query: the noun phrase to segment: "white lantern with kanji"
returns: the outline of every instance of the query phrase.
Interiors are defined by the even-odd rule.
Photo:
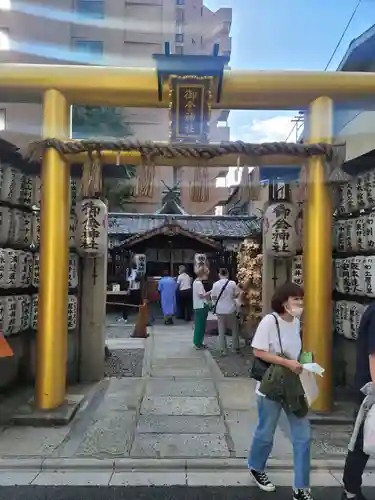
[[[348,212],[351,213],[357,210],[358,206],[357,199],[357,187],[356,180],[352,180],[347,183],[346,191]]]
[[[358,175],[356,179],[357,204],[360,210],[367,207],[368,205],[367,194],[366,179],[365,175]]]
[[[342,215],[348,213],[348,206],[347,187],[347,183],[345,184],[339,184],[337,189],[338,207],[338,211],[340,215]]]
[[[351,262],[350,258],[344,258],[346,259],[342,259],[341,267],[341,271],[343,287],[343,292],[341,293],[347,294],[351,294],[352,287],[351,278]]]
[[[375,213],[370,213],[366,218],[366,250],[371,251],[371,252],[375,251]]]
[[[370,170],[372,171],[367,172],[364,174],[366,190],[367,200],[367,207],[371,207],[375,206],[375,170]]]
[[[78,271],[79,273],[79,257],[78,255],[74,253],[70,253],[69,256],[69,273],[68,284],[69,288],[75,288],[78,286],[79,278]]]
[[[292,264],[292,272],[291,274],[292,278],[292,282],[300,286],[303,286],[303,257],[302,255],[298,255],[293,257]]]
[[[336,302],[335,302],[333,318],[334,318],[334,328],[339,335],[343,335],[342,313],[341,309],[341,305],[342,301],[338,301]]]
[[[6,287],[7,273],[7,256],[6,249],[4,249],[0,248],[0,288],[4,288]]]
[[[40,254],[36,252],[33,256],[33,261],[32,280],[32,286],[35,288],[39,288],[40,280]]]
[[[9,240],[10,244],[18,245],[22,245],[23,241],[23,212],[18,209],[11,209],[11,227],[10,236]]]
[[[69,226],[69,246],[71,249],[76,247],[76,239],[77,225],[78,223],[76,211],[74,211],[76,210],[72,211],[70,215]]]
[[[352,338],[350,319],[350,304],[352,304],[348,301],[344,300],[345,301],[341,301],[341,308],[342,322],[343,334],[345,338],[350,339]]]
[[[349,338],[353,340],[357,340],[358,336],[359,325],[363,314],[365,309],[365,306],[359,303],[355,302],[349,302],[349,316],[350,330],[350,334]]]
[[[40,212],[37,212],[32,215],[32,246],[35,248],[39,248],[40,244],[40,222],[41,224],[40,217]]]
[[[101,200],[91,198],[93,199],[85,199],[77,204],[77,249],[80,254],[89,257],[96,257],[104,255],[107,249],[107,229],[108,213],[106,204]]]
[[[365,269],[364,265],[365,265],[365,256],[356,256],[351,258],[350,257],[351,280],[351,293],[354,295],[364,295],[364,289]]]
[[[347,250],[346,235],[346,221],[342,220],[335,222],[335,225],[337,229],[337,248],[336,248],[338,252],[344,252]]]
[[[197,273],[198,269],[201,267],[207,267],[207,258],[206,254],[201,253],[198,253],[194,254],[194,272]]]
[[[4,311],[3,328],[3,332],[4,336],[8,336],[18,332],[16,332],[16,301],[14,296],[6,296],[3,298],[4,302]]]
[[[11,249],[4,249],[5,261],[5,281],[4,288],[15,288],[19,279],[18,276],[18,272],[19,270],[18,265],[19,251]]]
[[[33,186],[33,203],[36,207],[40,207],[41,203],[41,180],[39,176],[35,176],[32,180]]]
[[[38,294],[35,294],[31,296],[31,311],[30,322],[30,326],[33,330],[37,330],[38,322]]]
[[[19,204],[20,202],[21,191],[22,181],[22,174],[18,169],[14,168],[9,165],[5,165],[3,168],[3,177],[0,196],[2,201],[5,201],[14,204]]]
[[[73,330],[77,327],[78,311],[78,301],[77,297],[73,295],[69,295],[68,298],[68,330]]]
[[[355,219],[356,231],[357,248],[359,252],[365,251],[367,248],[367,216],[362,216]]]
[[[368,256],[364,258],[364,294],[369,297],[375,297],[375,256]]]
[[[12,220],[11,221],[12,212],[10,208],[1,205],[0,210],[0,245],[4,245],[9,241],[10,237]]]
[[[21,295],[21,301],[19,305],[21,308],[21,324],[20,331],[24,331],[30,328],[31,314],[31,297],[28,295]]]
[[[349,219],[345,221],[345,237],[346,251],[351,252],[355,251],[357,250],[357,246],[356,223],[355,219]]]
[[[265,211],[263,225],[263,240],[264,248],[266,253],[275,257],[287,257],[295,255],[298,248],[298,242],[299,238],[298,229],[298,222],[299,208],[295,205],[286,201],[278,201],[270,204]]]
[[[134,256],[134,260],[137,267],[136,268],[137,272],[142,275],[144,275],[146,272],[146,263],[147,265],[146,255],[144,254],[137,254]]]
[[[28,207],[32,207],[33,203],[33,180],[32,176],[24,175],[22,179],[21,192],[20,200],[20,204]]]
[[[334,262],[334,282],[336,291],[340,293],[345,293],[344,279],[343,274],[343,263],[344,259],[335,259]]]

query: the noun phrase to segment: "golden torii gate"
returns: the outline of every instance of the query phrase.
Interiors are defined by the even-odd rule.
[[[42,177],[41,260],[37,359],[36,404],[41,409],[55,409],[64,401],[66,378],[68,270],[69,173],[68,158],[62,156],[53,148],[48,148],[43,156]],[[162,89],[162,100],[158,98],[157,70],[150,69],[105,67],[2,64],[0,68],[1,101],[6,102],[43,102],[43,137],[67,140],[70,128],[69,105],[74,104],[127,106],[132,107],[168,107],[168,89],[165,82]],[[375,75],[370,73],[330,72],[314,72],[224,71],[221,102],[214,101],[212,107],[222,109],[309,109],[309,143],[330,143],[332,139],[333,101],[358,100],[375,94]],[[306,209],[306,226],[304,247],[305,289],[305,349],[315,352],[317,359],[327,370],[321,385],[321,393],[316,405],[316,410],[329,411],[332,403],[332,356],[331,247],[332,215],[331,198],[325,176],[325,156],[312,156],[308,161],[308,183]],[[259,164],[301,163],[301,159],[291,157],[265,157],[259,160]],[[212,165],[237,165],[238,154],[229,154],[213,160]],[[140,161],[140,152],[121,152],[121,162],[134,164]],[[117,155],[110,151],[102,154],[105,161],[115,163]],[[184,159],[183,165],[195,164],[194,159]],[[248,158],[242,157],[242,161],[248,165]],[[87,156],[80,154],[80,160]]]

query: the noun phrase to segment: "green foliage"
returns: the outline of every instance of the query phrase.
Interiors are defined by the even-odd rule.
[[[136,167],[129,165],[124,166],[118,166],[119,169],[123,168],[123,178],[104,178],[103,195],[108,200],[108,208],[110,212],[124,212],[129,211],[129,202],[133,200],[134,179],[136,172]]]
[[[77,106],[73,106],[72,113],[72,138],[123,138],[132,134],[131,126],[127,123],[124,109],[119,107],[111,107]]]
[[[132,134],[131,128],[126,119],[125,109],[118,107],[73,106],[72,115],[72,137],[84,139],[87,138],[123,138]],[[118,178],[104,178],[103,187],[103,195],[108,201],[108,207],[110,212],[121,212],[129,210],[129,205],[125,203],[131,201],[133,197],[133,180],[136,170],[134,166],[127,165],[116,167],[120,170]]]

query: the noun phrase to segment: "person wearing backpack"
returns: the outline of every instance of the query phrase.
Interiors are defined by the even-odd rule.
[[[240,295],[240,290],[234,281],[229,279],[229,273],[227,269],[221,268],[219,271],[219,280],[214,283],[211,293],[211,298],[214,304],[213,312],[217,317],[219,337],[218,335],[219,348],[222,356],[227,355],[227,350],[226,333],[228,329],[231,330],[232,336],[232,351],[235,353],[240,351],[239,344],[239,328],[237,316],[237,307],[236,298]]]
[[[273,492],[276,488],[265,472],[267,461],[272,450],[275,433],[282,409],[285,412],[290,425],[294,462],[293,500],[312,500],[310,489],[310,457],[311,433],[306,404],[303,412],[287,410],[292,406],[285,405],[276,398],[271,399],[263,394],[260,389],[268,384],[266,374],[273,365],[278,373],[287,370],[285,377],[280,376],[279,383],[286,379],[288,386],[279,388],[277,393],[287,395],[289,403],[302,402],[304,395],[298,376],[302,371],[302,366],[298,361],[302,351],[302,343],[300,333],[300,318],[303,312],[303,289],[295,283],[286,283],[276,289],[271,301],[272,314],[267,314],[260,322],[253,338],[252,345],[254,352],[254,361],[249,375],[257,381],[256,388],[258,411],[258,423],[253,438],[248,460],[249,471],[259,488],[266,492]]]

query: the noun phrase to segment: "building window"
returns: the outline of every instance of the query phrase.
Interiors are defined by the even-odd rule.
[[[87,55],[102,55],[103,53],[103,42],[101,41],[95,41],[80,39],[73,39],[72,41],[74,49],[78,51],[79,53]]]
[[[176,33],[179,34],[183,34],[183,28],[184,28],[183,24],[179,23],[176,23]]]
[[[175,51],[177,55],[183,55],[183,47],[181,46],[176,46],[176,50]]]
[[[0,51],[6,51],[10,49],[10,45],[9,30],[6,28],[0,28]]]
[[[179,33],[178,32],[175,36],[175,41],[178,43],[183,43],[184,39],[184,35]]]
[[[6,130],[6,109],[4,108],[2,109],[0,109],[0,131],[2,131]]]
[[[176,0],[176,5],[182,6],[185,5],[185,0]]]
[[[76,11],[80,14],[86,17],[95,18],[104,18],[104,0],[76,0]]]
[[[185,17],[185,11],[182,9],[177,9],[176,12],[176,22],[180,23],[184,23]]]

